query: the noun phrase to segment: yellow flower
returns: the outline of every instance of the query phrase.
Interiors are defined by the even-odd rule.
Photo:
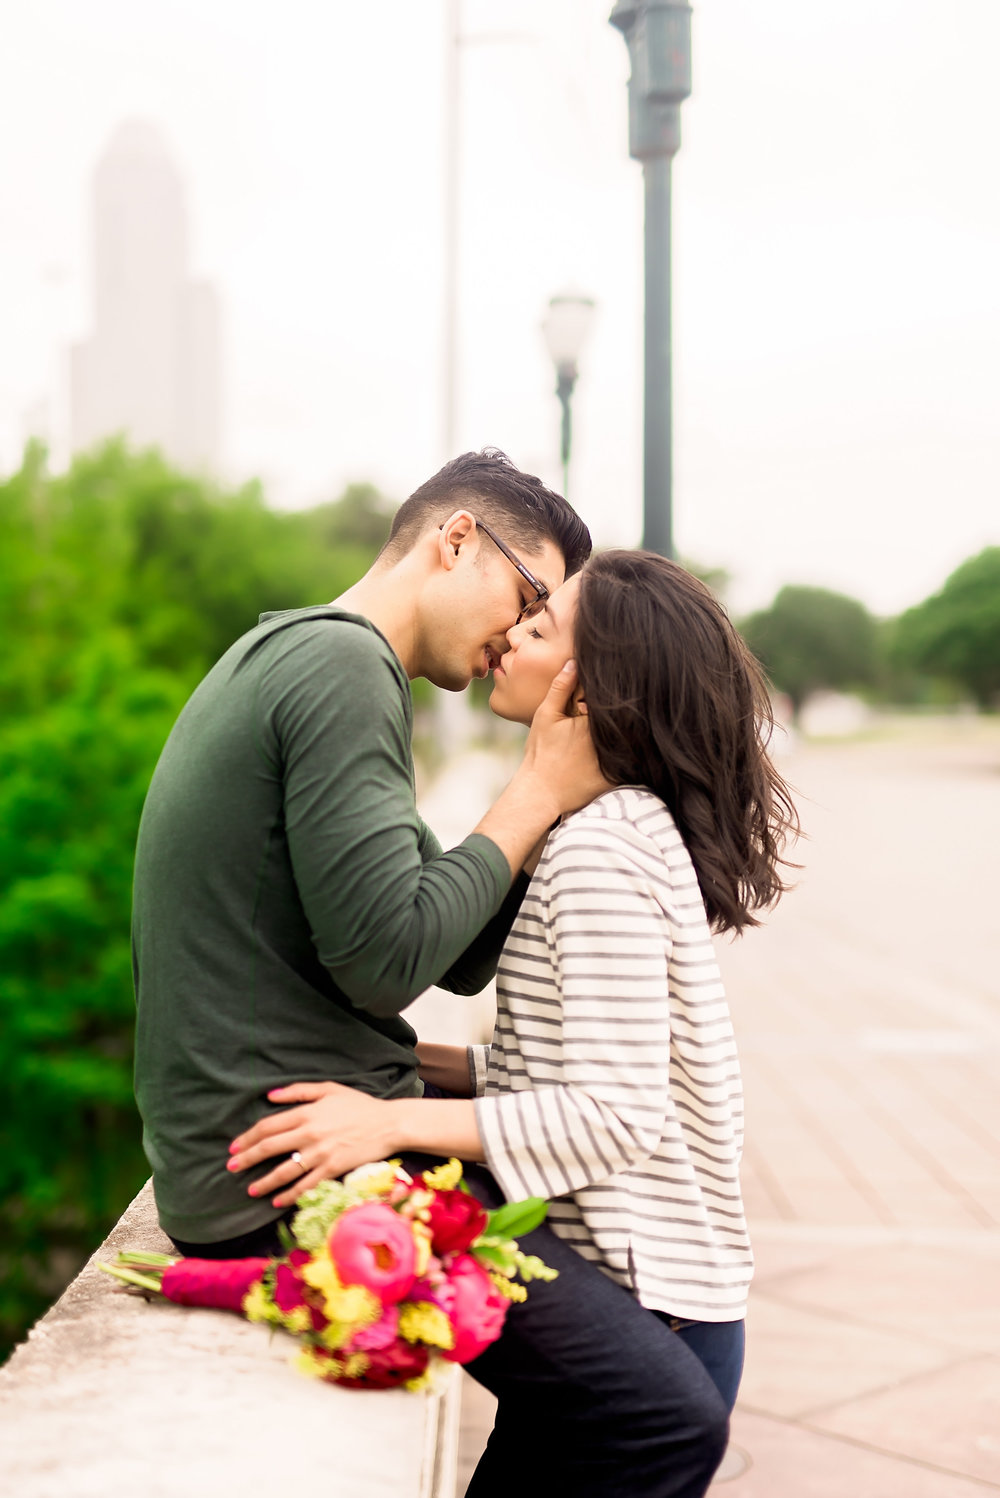
[[[243,1312],[248,1321],[275,1324],[281,1324],[282,1320],[281,1314],[271,1301],[261,1281],[257,1281],[248,1292],[243,1301]]]
[[[312,1330],[312,1318],[307,1307],[300,1305],[287,1312],[281,1313],[281,1324],[292,1333],[297,1335]]]
[[[375,1162],[357,1167],[343,1178],[344,1186],[362,1192],[366,1195],[380,1195],[388,1193],[396,1182],[397,1176],[401,1171],[401,1162],[397,1159]]]
[[[524,1302],[527,1298],[527,1291],[523,1285],[506,1277],[501,1271],[490,1268],[486,1270],[497,1291],[510,1301],[515,1303]]]
[[[325,1314],[330,1321],[350,1323],[355,1329],[378,1320],[382,1313],[382,1306],[378,1298],[363,1286],[354,1285],[344,1286],[328,1254],[324,1251],[316,1254],[302,1269],[302,1276],[308,1284],[323,1293]]]
[[[333,1351],[339,1350],[354,1334],[357,1328],[351,1324],[334,1321],[330,1323],[318,1333],[318,1340],[326,1347]]]
[[[461,1161],[453,1158],[430,1171],[424,1172],[424,1183],[433,1190],[448,1190],[457,1189],[462,1178],[463,1169]]]
[[[299,1371],[308,1376],[325,1379],[339,1374],[343,1368],[343,1364],[340,1360],[323,1358],[312,1349],[307,1347],[303,1349],[293,1361],[293,1366]]]
[[[436,1305],[430,1302],[407,1302],[400,1308],[399,1333],[405,1340],[412,1342],[422,1342],[427,1345],[449,1350],[454,1346],[454,1331],[446,1314]]]

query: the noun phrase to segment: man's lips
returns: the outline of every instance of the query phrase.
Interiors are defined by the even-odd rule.
[[[499,671],[502,673],[502,668],[500,664],[501,656],[492,649],[492,647],[487,647],[484,653],[484,660],[485,664],[482,676],[487,676],[491,670],[495,673]]]

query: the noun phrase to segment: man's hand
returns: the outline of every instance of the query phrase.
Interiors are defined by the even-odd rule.
[[[600,770],[591,738],[585,703],[574,701],[578,681],[575,661],[570,660],[558,673],[533,718],[519,775],[531,776],[544,783],[555,796],[556,814],[552,819],[579,809],[610,787]]]
[[[336,1178],[354,1167],[389,1155],[397,1143],[390,1135],[392,1112],[385,1101],[334,1082],[298,1083],[269,1092],[271,1102],[300,1104],[264,1119],[231,1143],[228,1169],[235,1173],[277,1156],[299,1155],[301,1159],[285,1158],[268,1173],[248,1186],[248,1194],[256,1198],[278,1189],[272,1205],[279,1208],[287,1207],[323,1180]]]
[[[530,857],[537,842],[560,817],[585,805],[611,787],[600,771],[590,735],[589,723],[584,704],[573,701],[577,685],[576,663],[569,660],[555,678],[533,719],[523,761],[508,787],[475,829],[495,842],[504,853],[512,871],[521,869]]]

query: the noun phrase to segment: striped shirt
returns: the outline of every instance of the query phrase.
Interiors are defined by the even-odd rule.
[[[532,1195],[552,1198],[548,1221],[553,1230],[649,1306],[687,1319],[720,1322],[743,1318],[753,1264],[738,1181],[743,1127],[742,1089],[731,1021],[693,864],[668,809],[647,789],[627,787],[610,791],[562,822],[550,836],[504,949],[497,978],[498,1014],[492,1045],[473,1048],[477,1118],[488,1164],[509,1200]]]

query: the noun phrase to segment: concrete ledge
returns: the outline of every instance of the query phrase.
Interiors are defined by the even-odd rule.
[[[460,1390],[459,1369],[450,1369],[440,1395],[346,1390],[305,1378],[288,1365],[293,1339],[224,1312],[183,1308],[125,1293],[94,1266],[127,1248],[172,1252],[158,1225],[148,1182],[88,1264],[0,1372],[0,1433],[5,1491],[27,1498],[192,1498],[205,1493],[232,1491],[244,1498],[265,1498],[310,1487],[353,1498],[455,1498]]]

